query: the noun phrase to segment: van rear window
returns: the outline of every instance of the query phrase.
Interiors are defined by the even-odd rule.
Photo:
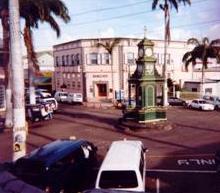
[[[102,188],[106,189],[109,188],[134,188],[138,186],[137,177],[135,172],[133,171],[104,171],[101,173],[99,185],[101,189]]]

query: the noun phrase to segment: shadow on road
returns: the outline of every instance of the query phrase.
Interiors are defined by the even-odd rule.
[[[156,179],[160,179],[160,192],[165,193],[178,193],[182,192],[187,193],[220,193],[220,174],[215,172],[216,167],[214,160],[214,156],[199,155],[195,154],[195,155],[191,154],[189,157],[189,152],[186,150],[179,151],[173,152],[167,155],[155,166],[151,170],[146,173],[148,179],[146,184],[147,188],[150,192],[156,192]],[[214,150],[220,147],[220,142],[218,143],[214,143],[202,146],[196,148],[204,152],[210,151],[210,149]],[[179,157],[176,155],[184,155]]]

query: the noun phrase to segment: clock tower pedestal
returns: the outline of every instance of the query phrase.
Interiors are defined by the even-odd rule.
[[[145,37],[138,45],[138,58],[136,62],[137,67],[134,73],[128,80],[129,86],[129,103],[128,107],[124,111],[124,120],[131,120],[139,124],[152,123],[152,122],[165,121],[167,120],[166,115],[166,108],[163,104],[163,93],[164,79],[157,71],[155,66],[156,62],[156,58],[154,56],[153,51],[154,43]],[[135,97],[133,98],[136,102],[136,106],[132,107],[130,102],[132,98],[132,92]]]

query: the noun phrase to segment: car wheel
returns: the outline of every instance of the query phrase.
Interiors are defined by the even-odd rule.
[[[219,108],[217,104],[214,109],[217,110],[219,110]]]
[[[189,109],[192,109],[192,107],[193,106],[189,105]]]
[[[202,107],[198,107],[200,108],[198,109],[202,111]]]

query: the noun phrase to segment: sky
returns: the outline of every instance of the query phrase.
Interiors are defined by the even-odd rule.
[[[35,49],[39,51],[51,49],[52,50],[53,45],[83,38],[114,37],[133,37],[142,38],[144,35],[144,25],[147,29],[147,38],[152,39],[163,39],[164,29],[164,19],[163,11],[158,8],[152,12],[152,0],[62,0],[68,8],[71,20],[67,25],[58,19],[61,30],[61,35],[58,39],[55,32],[46,24],[41,24],[38,29],[33,31]],[[220,0],[191,0],[191,6],[187,5],[179,4],[179,8],[178,13],[173,7],[171,10],[171,40],[176,40],[185,41],[189,38],[193,37],[200,39],[207,36],[210,40],[220,38]],[[0,27],[0,34],[2,34],[2,30]],[[163,0],[158,1],[163,3]]]

